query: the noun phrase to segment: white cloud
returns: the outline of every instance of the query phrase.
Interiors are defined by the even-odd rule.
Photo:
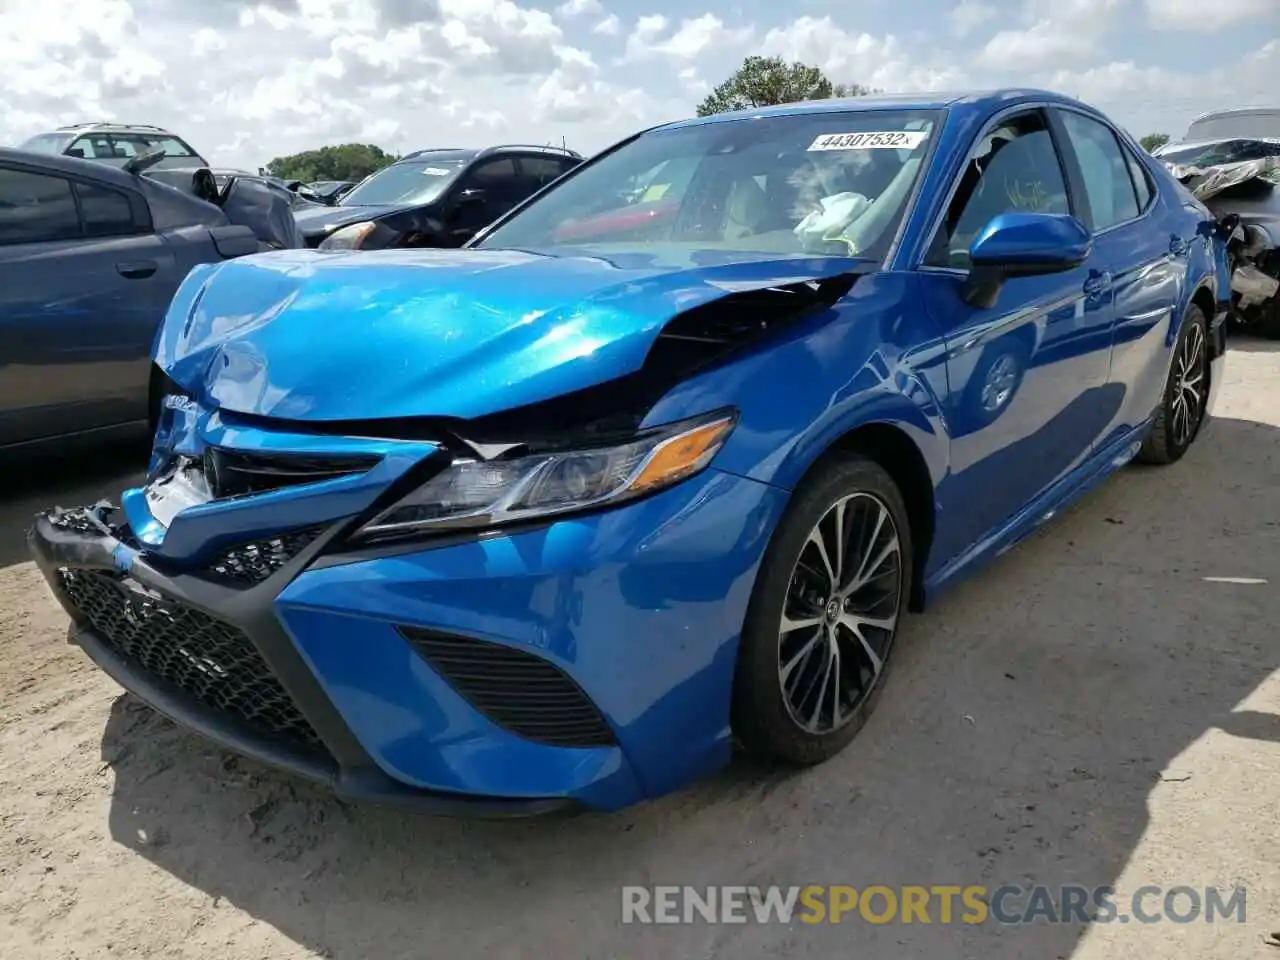
[[[991,37],[977,56],[980,65],[995,71],[1019,71],[1040,67],[1047,63],[1083,63],[1096,56],[1114,14],[1123,0],[1026,0],[1023,13],[1024,29],[1003,30]]]
[[[604,36],[615,36],[619,34],[621,29],[621,23],[618,17],[614,14],[610,14],[595,25],[592,29],[592,33]]]
[[[998,12],[994,6],[981,0],[962,0],[948,13],[948,19],[954,33],[961,37],[966,36],[996,16]]]
[[[1213,0],[1209,3],[1202,0],[1145,0],[1148,22],[1157,29],[1192,31],[1218,30],[1241,24],[1257,23],[1265,29],[1266,21],[1275,16],[1277,9],[1276,0]]]
[[[730,28],[716,15],[708,13],[694,19],[685,19],[666,39],[658,40],[668,25],[666,18],[660,15],[641,17],[628,40],[625,57],[631,60],[640,60],[664,56],[686,61],[694,59],[713,47],[721,50],[741,44],[751,36],[752,28]]]
[[[858,84],[876,89],[899,91],[936,90],[964,86],[969,80],[967,73],[950,58],[934,60],[928,57],[910,55],[895,37],[846,32],[828,17],[817,18],[805,16],[795,21],[785,28],[770,30],[764,37],[760,52],[818,66],[835,82]]]
[[[599,0],[566,0],[556,8],[556,13],[562,17],[569,18],[581,17],[591,14],[598,14],[604,11]]]

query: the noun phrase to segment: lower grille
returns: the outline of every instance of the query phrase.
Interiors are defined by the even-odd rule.
[[[132,588],[121,577],[104,571],[63,568],[58,575],[71,601],[111,650],[177,688],[205,706],[236,717],[257,730],[312,748],[322,748],[321,740],[246,636],[237,628],[174,599]]]
[[[208,566],[208,573],[214,577],[236,585],[249,586],[263,582],[294,558],[324,531],[325,526],[321,525],[282,533],[273,537],[235,545],[222,553]]]
[[[495,724],[526,739],[560,747],[596,747],[616,745],[616,739],[604,716],[573,679],[547,660],[512,647],[405,626],[399,629],[415,648],[456,691]]]

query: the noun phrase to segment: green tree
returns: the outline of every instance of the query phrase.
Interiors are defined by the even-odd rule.
[[[819,68],[796,62],[788,64],[782,58],[753,55],[746,58],[733,76],[715,88],[697,107],[697,116],[706,116],[722,112],[800,101],[865,95],[874,91],[857,84],[833,84]]]
[[[1139,141],[1142,147],[1149,152],[1153,151],[1167,143],[1170,139],[1169,135],[1162,133],[1152,133],[1144,136]]]
[[[358,181],[375,171],[395,161],[397,157],[372,144],[349,143],[324,147],[274,159],[265,167],[268,173],[281,179],[308,182],[320,180],[335,180]]]

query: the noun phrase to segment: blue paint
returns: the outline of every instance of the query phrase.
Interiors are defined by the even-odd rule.
[[[791,116],[913,109],[942,111],[922,174],[881,262],[837,302],[755,343],[724,364],[686,377],[646,412],[645,427],[731,407],[738,423],[708,469],[655,495],[607,510],[528,527],[403,545],[391,554],[347,555],[301,572],[274,600],[274,609],[301,656],[364,750],[383,771],[405,783],[437,790],[512,796],[572,796],[606,810],[669,791],[725,762],[730,748],[729,706],[737,646],[762,557],[798,483],[834,446],[861,435],[872,456],[891,437],[907,442],[928,480],[933,540],[916,545],[926,600],[1020,540],[1135,456],[1159,400],[1179,327],[1193,297],[1226,298],[1225,262],[1203,229],[1206,213],[1141,153],[1156,199],[1137,219],[1100,231],[1092,229],[1073,173],[1071,213],[1006,213],[985,226],[968,252],[971,262],[1003,271],[994,304],[977,307],[963,297],[967,270],[926,264],[931,238],[981,129],[1009,108],[1092,110],[1036,90],[956,98],[797,105],[681,123],[665,131]],[[502,249],[482,239],[469,250],[351,254],[279,253],[244,259],[194,273],[179,291],[157,344],[157,361],[196,403],[168,405],[156,446],[163,452],[223,446],[238,450],[376,455],[380,462],[365,474],[190,508],[158,533],[137,490],[123,504],[147,550],[178,566],[195,564],[216,548],[294,525],[366,517],[387,488],[438,448],[432,442],[385,440],[366,422],[421,415],[466,420],[612,380],[639,369],[658,334],[674,316],[732,291],[826,278],[868,266],[856,257],[756,255],[690,248],[678,256],[626,251]],[[577,680],[618,736],[616,748],[566,749],[535,744],[500,729],[466,703],[410,647],[395,625],[417,625],[505,644],[545,657]],[[1221,356],[1211,370],[1214,395],[1221,381]],[[1171,236],[1192,241],[1176,256]]]

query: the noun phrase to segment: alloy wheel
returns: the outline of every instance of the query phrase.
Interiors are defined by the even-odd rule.
[[[1174,366],[1174,394],[1171,400],[1171,426],[1174,443],[1179,447],[1187,446],[1194,437],[1203,417],[1207,392],[1207,362],[1206,339],[1203,327],[1197,322],[1191,327],[1178,352]]]
[[[871,493],[857,493],[841,498],[828,509],[809,534],[792,571],[779,629],[779,681],[790,718],[808,733],[821,734],[840,729],[852,720],[880,677],[896,632],[902,596],[903,578],[901,545],[897,526],[887,505]]]

